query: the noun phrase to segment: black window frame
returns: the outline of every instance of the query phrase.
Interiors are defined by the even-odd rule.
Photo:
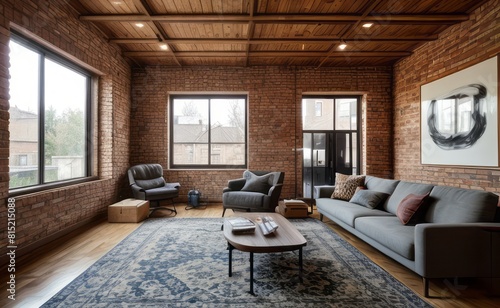
[[[94,158],[94,152],[93,137],[94,133],[93,122],[93,96],[95,80],[96,76],[86,69],[60,55],[56,52],[47,48],[15,31],[12,31],[9,39],[38,54],[40,58],[39,65],[39,76],[38,91],[39,95],[38,120],[38,183],[31,185],[13,188],[9,188],[9,195],[14,196],[29,193],[85,182],[97,179],[93,174]],[[45,58],[86,77],[86,83],[85,122],[85,174],[81,177],[77,177],[63,180],[46,182],[45,179],[45,129],[45,91],[44,87],[45,81],[45,72],[44,68]]]
[[[248,94],[173,94],[169,96],[169,153],[169,168],[172,169],[240,169],[246,169],[248,165],[248,110],[249,112],[248,103]],[[209,129],[208,140],[208,164],[174,164],[174,126],[175,122],[174,109],[174,99],[207,99],[209,103],[208,109],[209,121],[208,125]],[[211,164],[211,152],[213,144],[218,144],[218,142],[211,143],[211,123],[210,118],[211,108],[210,100],[214,99],[244,99],[245,103],[244,128],[245,126],[244,147],[244,164],[235,165],[221,164]]]

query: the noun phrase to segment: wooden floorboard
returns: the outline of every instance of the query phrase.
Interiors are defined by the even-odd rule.
[[[5,287],[2,288],[2,297],[0,301],[0,307],[38,307],[68,284],[137,228],[141,224],[129,223],[109,223],[105,221],[100,221],[79,229],[56,241],[47,245],[21,260],[16,265],[16,301],[7,299],[8,294]],[[500,297],[490,297],[478,281],[462,281],[432,280],[430,293],[432,297],[424,299],[436,307],[500,307]],[[423,298],[422,281],[421,277],[408,270],[341,228],[337,225],[325,219],[325,223],[332,229],[380,266]],[[210,204],[204,209],[196,209],[186,210],[184,203],[177,206],[178,214],[173,219],[187,217],[199,217],[203,218],[222,217],[222,204]],[[167,212],[155,212],[154,216],[167,216]],[[315,212],[311,217],[319,219],[319,215]],[[232,211],[227,211],[226,216],[234,215]]]

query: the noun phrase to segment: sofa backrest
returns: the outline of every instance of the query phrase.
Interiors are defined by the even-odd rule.
[[[424,195],[429,193],[435,185],[409,182],[404,181],[400,181],[391,195],[387,200],[388,201],[384,204],[384,208],[386,211],[396,215],[398,206],[402,200],[410,194],[420,195]]]
[[[394,190],[399,182],[399,180],[395,180],[385,179],[367,175],[365,178],[365,186],[367,189],[382,192],[388,194],[392,194]]]
[[[365,178],[365,187],[369,190],[371,190],[385,193],[389,195],[391,195],[394,191],[400,181],[398,180],[385,179],[367,175]],[[388,200],[387,198],[384,202],[383,206],[385,207]]]
[[[428,208],[425,217],[425,222],[440,223],[462,223],[485,222],[494,222],[499,197],[491,192],[457,188],[444,186],[435,186],[430,193]]]

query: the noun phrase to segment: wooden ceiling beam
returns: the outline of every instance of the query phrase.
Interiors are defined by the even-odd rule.
[[[339,35],[342,39],[346,39],[358,26],[361,22],[362,19],[366,17],[371,13],[373,9],[377,7],[378,5],[382,0],[374,0],[366,6],[364,7],[362,16],[358,18],[355,23],[348,26],[344,28],[344,29]],[[332,45],[329,51],[324,59],[319,62],[318,68],[322,66],[328,59],[331,55],[332,56],[335,52],[336,45]]]
[[[372,51],[368,52],[364,51],[351,51],[349,52],[341,51],[330,53],[330,56],[337,57],[405,57],[411,55],[411,52],[403,51]],[[310,52],[306,51],[298,52],[279,52],[257,51],[248,52],[250,57],[323,57],[327,55],[327,52]],[[192,57],[246,57],[247,53],[246,51],[237,52],[231,51],[217,51],[213,52],[193,51],[187,52],[176,52],[175,56],[179,58]],[[169,55],[169,53],[157,51],[131,51],[127,52],[124,52],[124,56],[129,57],[164,57]]]
[[[151,17],[151,13],[152,11],[150,7],[142,0],[133,0],[134,4],[139,11],[143,13],[143,15],[150,17]],[[167,34],[166,34],[161,26],[159,26],[156,22],[152,22],[152,27],[158,39],[158,40],[163,42],[167,40],[168,38]],[[178,66],[182,66],[181,65],[172,49],[172,47],[167,45],[167,52],[171,54],[174,59],[174,60]]]
[[[251,19],[248,23],[247,38],[247,44],[245,52],[246,54],[246,58],[245,65],[248,66],[250,65],[250,55],[249,57],[250,49],[250,42],[253,38],[255,31],[255,24],[253,21],[253,17],[255,13],[256,8],[258,5],[258,0],[250,0],[249,5],[249,11]]]
[[[248,22],[277,24],[284,23],[305,23],[309,24],[326,23],[338,23],[343,24],[362,21],[384,24],[412,23],[427,24],[452,24],[468,20],[469,16],[465,14],[413,15],[409,14],[395,15],[369,15],[365,16],[359,15],[339,15],[331,14],[327,15],[319,14],[309,14],[291,15],[285,14],[253,15],[191,15],[187,14],[179,15],[158,15],[136,14],[114,14],[112,15],[82,15],[78,18],[83,21],[104,22],[151,22],[155,21],[160,22],[183,23],[250,23]]]
[[[340,41],[340,38],[318,39],[305,39],[307,38],[293,39],[272,38],[264,39],[223,39],[217,38],[211,39],[204,38],[202,39],[166,39],[163,43],[172,44],[184,44],[188,45],[205,44],[247,44],[251,45],[274,44],[305,44],[322,45],[335,43]],[[380,38],[360,37],[345,39],[346,42],[357,42],[366,43],[370,42],[387,43],[403,43],[425,42],[435,40],[439,37],[436,35],[431,35],[427,36],[395,38],[386,37]],[[161,41],[157,39],[147,38],[141,39],[119,38],[113,38],[108,41],[119,44],[157,44]]]

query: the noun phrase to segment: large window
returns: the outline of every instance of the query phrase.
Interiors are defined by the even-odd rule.
[[[207,95],[175,95],[170,97],[171,105],[170,115],[171,115],[170,162],[171,168],[222,168],[226,167],[245,168],[247,164],[247,127],[246,123],[247,103],[247,96]]]
[[[10,122],[9,126],[10,140],[9,170],[10,176],[9,189],[16,189],[66,181],[90,176],[90,124],[90,73],[78,68],[41,47],[14,35],[9,44],[10,50],[9,86],[10,92]]]

